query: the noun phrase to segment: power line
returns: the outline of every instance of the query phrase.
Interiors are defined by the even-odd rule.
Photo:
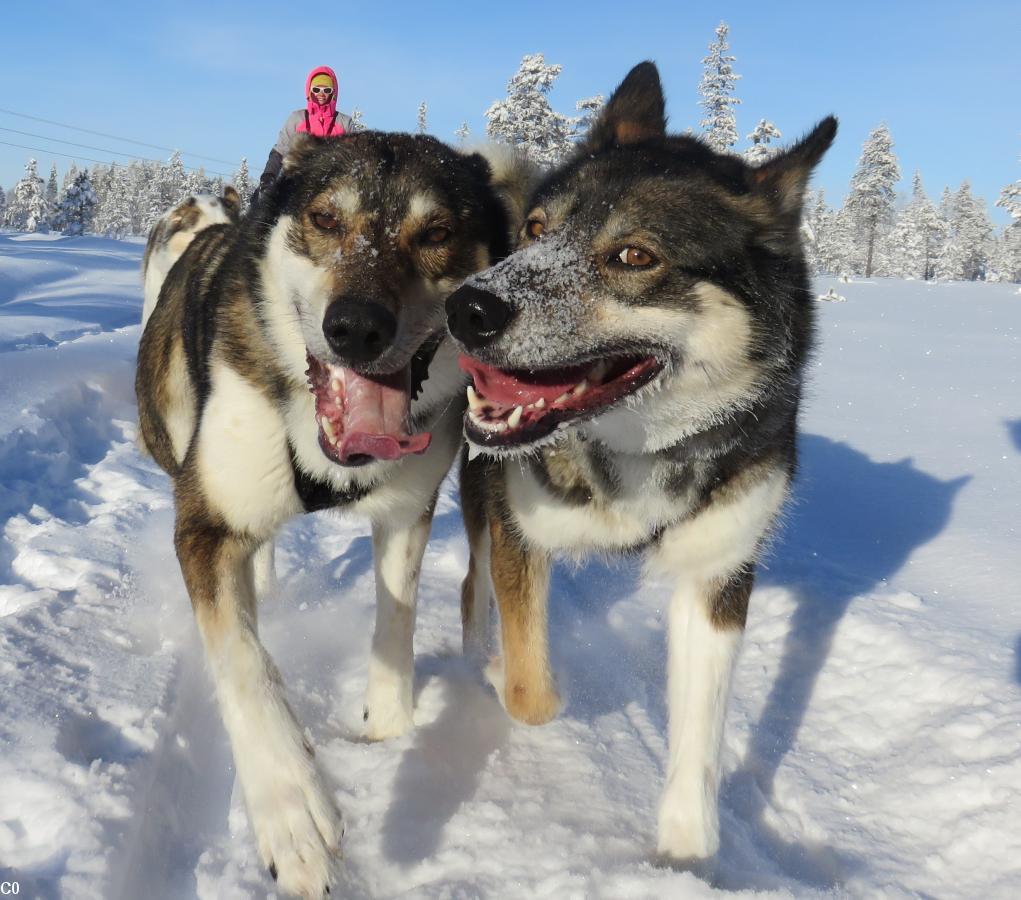
[[[101,153],[111,153],[115,156],[124,156],[123,150],[112,150],[107,147],[95,147],[90,144],[81,144],[76,141],[65,141],[58,138],[52,138],[47,135],[38,135],[28,131],[19,131],[14,128],[5,128],[0,125],[0,131],[8,131],[16,135],[22,135],[28,138],[40,138],[45,141],[52,141],[58,144],[66,144],[70,147],[82,147],[87,150],[97,150]],[[210,169],[207,174],[220,176],[222,178],[232,178],[226,172],[214,172]],[[141,161],[163,163],[163,159],[153,159],[143,156]],[[186,164],[184,168],[194,172],[201,168]],[[41,150],[42,153],[54,151]],[[96,162],[102,162],[102,159],[97,159]],[[205,169],[201,169],[204,174]]]
[[[166,147],[80,127],[0,108],[0,113],[5,113],[11,115],[60,127],[137,145],[173,153],[176,148]],[[234,162],[181,150],[181,154],[233,166]]]
[[[28,150],[42,154],[56,155],[68,158],[76,161],[81,160],[107,165],[118,163],[123,166],[125,165],[124,160],[102,160],[75,154],[74,155],[53,150],[35,147],[4,141],[0,141],[0,145],[13,147],[21,149]],[[212,174],[222,177],[232,178],[234,176],[229,176],[216,172],[205,172],[205,174]],[[192,167],[183,167],[192,171],[197,171],[197,169]],[[134,160],[129,159],[129,163]]]
[[[111,154],[117,156],[122,154],[122,152],[105,148],[68,141],[34,133],[27,132],[0,126],[0,131],[10,132],[15,134],[42,139],[48,141],[55,142],[67,145]],[[224,173],[209,170],[209,174],[217,175],[223,177],[229,178],[233,176]],[[162,160],[143,158],[143,161],[158,163],[162,164]],[[184,168],[194,171],[202,167],[196,167],[184,166]],[[54,152],[52,151],[39,151],[42,152]],[[207,172],[203,167],[202,171]]]

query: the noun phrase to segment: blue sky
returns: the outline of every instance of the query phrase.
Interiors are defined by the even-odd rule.
[[[506,83],[525,53],[540,52],[564,68],[551,97],[555,109],[573,114],[575,100],[600,92],[607,94],[635,62],[651,58],[660,66],[672,128],[698,126],[697,87],[707,43],[720,19],[729,23],[739,81],[738,127],[743,137],[763,116],[775,122],[787,138],[801,134],[826,113],[838,114],[842,132],[815,179],[832,204],[842,200],[864,138],[880,121],[889,125],[908,188],[917,167],[931,196],[967,178],[991,207],[1003,186],[1021,177],[1021,57],[1017,52],[1021,3],[1009,2],[761,3],[514,2],[509,4],[415,3],[308,4],[269,3],[109,2],[94,4],[53,0],[45,4],[10,3],[3,13],[4,51],[0,56],[0,108],[231,161],[247,156],[258,172],[287,112],[302,105],[305,73],[315,64],[330,64],[340,73],[340,109],[361,108],[369,127],[411,131],[420,101],[429,103],[429,131],[448,141],[464,119],[476,137],[484,135],[483,110],[504,95]],[[107,160],[111,154],[75,148],[0,129],[0,141],[47,149],[36,152],[0,145],[0,183],[8,190],[20,176],[27,156],[36,155],[45,176],[52,161],[61,173],[71,161],[49,150]],[[123,157],[165,154],[0,113],[0,127],[120,150]],[[185,157],[185,162],[228,173],[236,166]],[[993,211],[996,222],[1008,221],[1002,210]]]

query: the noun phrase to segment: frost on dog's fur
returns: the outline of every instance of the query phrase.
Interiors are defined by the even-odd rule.
[[[658,852],[668,861],[703,871],[720,846],[718,817],[719,753],[728,691],[759,554],[784,501],[795,463],[795,428],[804,368],[812,341],[814,305],[800,243],[800,211],[807,178],[835,135],[835,119],[824,120],[808,137],[758,168],[714,152],[694,138],[666,135],[663,96],[655,66],[643,62],[620,85],[574,158],[547,175],[531,197],[515,254],[473,277],[447,301],[448,324],[467,355],[462,367],[473,377],[464,429],[472,450],[462,464],[462,499],[472,555],[463,590],[466,641],[477,641],[473,619],[488,603],[488,587],[476,573],[488,565],[501,615],[503,698],[507,711],[524,722],[542,722],[557,709],[545,638],[549,559],[554,555],[642,553],[649,568],[675,579],[668,634],[669,760],[659,816]]]

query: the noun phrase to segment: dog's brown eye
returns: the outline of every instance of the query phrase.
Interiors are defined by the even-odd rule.
[[[655,261],[654,257],[647,252],[637,247],[624,247],[614,258],[628,267],[643,268],[651,266]]]
[[[526,234],[533,240],[539,239],[543,234],[545,230],[545,223],[536,219],[531,219],[526,224]]]
[[[436,245],[445,242],[451,234],[451,229],[444,226],[434,226],[426,231],[424,235],[424,243]]]
[[[337,231],[339,224],[334,216],[324,213],[314,213],[312,217],[314,224],[321,229],[328,231]]]

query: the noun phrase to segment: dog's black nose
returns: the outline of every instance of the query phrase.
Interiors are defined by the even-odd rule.
[[[393,314],[379,303],[349,298],[341,298],[331,303],[326,312],[323,323],[323,332],[332,350],[345,361],[354,364],[371,362],[379,357],[391,344],[397,331],[397,323]]]
[[[447,314],[448,327],[452,335],[468,349],[472,349],[483,346],[493,341],[513,318],[513,309],[498,296],[490,292],[467,285],[460,288],[448,297],[445,305]]]

